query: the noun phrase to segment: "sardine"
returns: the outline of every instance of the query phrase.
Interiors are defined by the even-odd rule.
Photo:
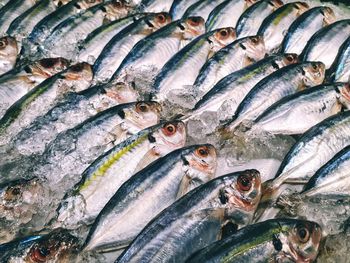
[[[216,164],[216,155],[215,148],[210,145],[195,145],[174,151],[159,159],[139,172],[132,176],[128,179],[123,173],[118,173],[118,178],[111,180],[104,179],[109,186],[102,187],[101,183],[84,186],[86,182],[82,181],[76,188],[73,195],[68,196],[64,201],[59,212],[59,217],[60,223],[64,225],[71,222],[72,216],[76,216],[81,221],[90,222],[99,214],[98,218],[94,223],[92,232],[93,237],[89,242],[88,248],[95,247],[117,245],[119,248],[128,244],[147,224],[155,216],[182,196],[194,188],[214,178]],[[84,208],[78,207],[79,201],[84,203]],[[76,214],[78,210],[82,215]],[[114,225],[119,227],[114,229]],[[150,202],[142,202],[148,200]]]
[[[39,21],[34,27],[31,33],[29,34],[28,39],[31,43],[36,44],[41,44],[50,34],[55,27],[68,18],[85,10],[90,7],[94,6],[103,2],[103,0],[71,0],[70,2],[62,6]]]
[[[13,69],[16,63],[18,52],[19,54],[18,45],[15,39],[11,37],[7,36],[0,38],[0,75],[1,75]]]
[[[1,103],[0,108],[0,116],[1,118],[8,108],[23,96],[46,79],[64,70],[69,66],[69,62],[65,59],[61,58],[50,58],[48,59],[43,59],[22,67],[18,67],[8,72],[0,77],[0,98]]]
[[[38,154],[43,152],[45,148],[59,133],[72,128],[100,112],[117,105],[137,101],[139,97],[136,91],[131,87],[122,83],[111,83],[107,85],[94,86],[88,89],[78,93],[72,94],[64,101],[55,106],[43,116],[37,118],[28,126],[12,139],[9,146],[16,149],[21,155],[29,155],[34,153]],[[144,107],[148,108],[148,104],[140,104]]]
[[[68,231],[60,229],[62,230],[57,230],[46,235],[42,235],[30,236],[23,239],[14,241],[0,245],[0,262],[41,262],[64,263],[74,262],[79,252],[80,247],[79,240],[75,237],[68,233]]]
[[[0,137],[1,144],[5,144],[22,129],[31,123],[35,118],[44,114],[59,101],[63,99],[65,95],[71,92],[78,92],[87,88],[92,80],[92,73],[91,66],[85,62],[71,66],[66,70],[50,77],[34,88],[11,106],[0,120]]]
[[[286,97],[274,104],[265,111],[254,121],[252,130],[263,131],[272,134],[301,134],[307,131],[308,129],[329,117],[340,112],[343,107],[348,108],[346,106],[349,102],[348,92],[349,88],[348,84],[340,83],[333,83],[335,84],[323,85],[308,89]]]
[[[238,107],[232,119],[225,125],[226,129],[232,132],[241,124],[249,126],[255,119],[274,103],[287,96],[309,87],[320,85],[323,81],[325,76],[325,65],[321,62],[306,62],[298,64],[290,65],[273,73],[256,84],[253,89],[250,90]]]
[[[204,21],[202,17],[191,17],[179,20],[173,22],[138,42],[131,50],[121,63],[117,70],[113,74],[112,79],[120,79],[122,80],[128,77],[128,75],[137,75],[138,72],[149,72],[153,76],[165,65],[167,61],[181,49],[183,42],[187,42],[200,35],[205,32]]]
[[[324,27],[333,23],[336,19],[335,15],[332,9],[328,7],[316,7],[307,11],[297,18],[289,28],[287,33],[285,36],[281,45],[281,52],[286,53],[295,53],[299,55],[302,52],[308,41],[312,36],[315,33]]]
[[[226,76],[264,58],[265,54],[265,48],[263,38],[256,36],[241,38],[228,45],[220,50],[203,65],[193,85],[196,91],[200,97],[206,93],[220,80]]]
[[[78,48],[79,49],[78,56],[78,61],[84,61],[90,63],[94,63],[96,59],[100,54],[108,42],[116,35],[125,28],[134,22],[146,16],[146,14],[135,14],[114,21],[110,23],[103,25],[90,33],[83,41],[79,43]]]
[[[140,4],[139,5],[138,10],[142,12],[169,12],[170,9],[172,4],[173,0],[142,0]]]
[[[226,0],[215,7],[210,13],[206,22],[206,30],[208,31],[220,28],[227,27],[235,27],[238,20],[240,16],[246,9],[257,1],[257,0],[242,1],[238,0]]]
[[[297,18],[310,8],[306,2],[294,2],[286,4],[279,8],[267,17],[265,18],[258,31],[257,34],[263,36],[265,43],[266,49],[268,53],[274,53],[279,50],[285,34],[290,26],[294,21]]]
[[[176,103],[181,104],[183,95],[187,97],[192,94],[191,93],[188,88],[192,86],[202,67],[211,55],[232,42],[236,39],[236,34],[234,28],[224,28],[220,29],[214,30],[202,35],[194,40],[183,48],[166,63],[154,80],[153,89],[156,95],[156,100],[160,102],[165,102],[167,98],[171,98],[170,102],[176,101]]]
[[[200,16],[207,20],[209,15],[214,8],[226,0],[200,0],[193,4],[189,7],[187,9],[183,15],[183,17],[196,16]]]
[[[303,50],[300,56],[302,60],[307,61],[320,61],[325,64],[327,69],[331,66],[334,61],[341,46],[346,40],[350,34],[350,19],[348,20],[341,20],[334,23],[330,25],[325,27],[317,32],[312,36]]]
[[[343,44],[340,48],[337,56],[328,72],[328,80],[331,82],[348,82],[350,79],[350,67],[349,69],[350,63],[350,36]]]
[[[36,4],[39,1],[33,0],[10,0],[5,6],[1,7],[0,12],[0,36],[4,35],[13,20],[15,19],[27,10]]]
[[[227,238],[216,242],[201,250],[192,255],[187,262],[209,262],[214,263],[223,262],[221,263],[235,262],[239,263],[248,262],[254,263],[261,262],[313,262],[316,258],[318,254],[322,237],[322,229],[317,223],[303,220],[287,219],[270,220],[245,227]]]
[[[112,2],[114,1],[104,3],[94,6],[79,14],[68,18],[55,27],[40,47],[43,53],[52,56],[61,56],[72,59],[76,56],[76,49],[78,42],[86,38],[89,33],[101,26],[108,21],[112,21],[116,19],[121,18],[127,15],[129,11],[129,7],[127,5],[120,2]],[[67,41],[69,41],[69,45],[66,45]]]
[[[105,46],[97,58],[94,64],[95,81],[105,81],[111,78],[113,74],[118,68],[123,60],[129,53],[133,48],[136,43],[155,32],[159,32],[157,30],[163,27],[167,28],[171,25],[167,25],[171,22],[170,16],[166,13],[158,13],[156,14],[150,14],[139,20],[130,25],[114,36]],[[166,38],[166,34],[162,36]]]
[[[192,254],[196,251],[210,244],[228,234],[230,230],[234,231],[250,223],[251,218],[260,198],[260,175],[258,171],[254,170],[248,170],[222,176],[196,188],[164,210],[148,224],[116,261],[120,263],[125,262],[183,262]]]
[[[170,9],[170,14],[173,20],[177,20],[181,18],[187,9],[188,8],[193,4],[197,2],[199,0],[174,0]]]
[[[236,28],[237,36],[241,38],[243,37],[256,35],[260,26],[265,18],[277,9],[282,6],[283,6],[283,2],[280,0],[263,0],[257,2],[249,7],[242,13],[237,22],[235,28]]]

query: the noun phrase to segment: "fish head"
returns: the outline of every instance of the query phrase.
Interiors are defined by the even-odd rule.
[[[80,0],[76,2],[74,6],[79,10],[79,12],[83,11],[89,8],[98,4],[104,3],[103,2],[103,0]]]
[[[78,239],[68,233],[67,231],[58,229],[51,233],[33,242],[29,249],[23,257],[25,262],[37,263],[50,262],[69,262],[76,257],[78,253],[79,247]]]
[[[223,28],[215,30],[214,30],[212,35],[208,37],[208,41],[210,44],[210,53],[209,57],[222,48],[236,40],[237,37],[235,29],[231,27],[226,27],[228,28]]]
[[[280,0],[269,0],[268,3],[270,7],[274,10],[275,10],[280,7],[284,5],[284,3]]]
[[[69,61],[63,58],[59,57],[57,58],[46,58],[39,60],[28,66],[24,69],[26,72],[31,74],[40,78],[40,77],[45,79],[50,77],[68,68],[69,64]]]
[[[325,65],[321,62],[307,62],[302,65],[301,70],[302,77],[304,86],[309,87],[310,87],[322,84],[324,80],[325,76],[325,69],[326,69]]]
[[[211,175],[211,177],[214,176],[217,164],[217,155],[215,147],[209,144],[204,144],[206,145],[202,145],[196,146],[194,150],[188,155],[185,158],[188,163],[190,167],[197,171],[207,173]]]
[[[131,84],[126,83],[122,82],[113,82],[103,87],[103,96],[105,96],[109,99],[115,102],[115,105],[118,104],[133,102],[138,100],[139,99],[139,95],[134,86]]]
[[[60,7],[64,5],[65,5],[71,1],[72,0],[53,0],[53,2],[56,7]]]
[[[171,23],[172,20],[170,14],[166,12],[159,12],[146,17],[143,19],[147,20],[147,25],[149,25],[152,29],[154,31],[161,28],[170,23]]]
[[[348,83],[342,83],[341,86],[337,86],[336,89],[339,93],[340,94],[339,101],[345,108],[350,109],[350,84]]]
[[[285,67],[285,66],[293,64],[298,63],[299,59],[297,54],[291,53],[287,53],[283,55],[282,56],[282,60],[275,63],[277,63],[279,67],[280,68]]]
[[[179,21],[177,30],[179,31],[182,36],[182,38],[186,40],[190,40],[196,37],[205,33],[205,21],[202,17],[198,16],[192,16],[194,17],[189,17],[183,20]]]
[[[158,124],[160,120],[161,106],[156,102],[151,101],[147,102],[143,102],[131,103],[129,107],[124,108],[119,114],[125,121],[127,123],[128,129],[132,129],[137,132],[151,126]]]
[[[261,178],[260,173],[256,170],[247,170],[242,172],[234,173],[238,176],[230,177],[224,187],[220,189],[218,199],[220,203],[218,204],[222,207],[226,209],[226,217],[235,219],[236,222],[240,224],[246,224],[250,222],[256,209],[261,197]]]
[[[335,22],[336,20],[336,16],[333,10],[329,7],[326,7],[326,6],[321,9],[321,13],[322,13],[324,17],[323,21],[324,25],[325,26],[329,25]]]
[[[167,122],[163,124],[155,131],[149,136],[151,142],[154,144],[153,149],[154,154],[159,156],[163,156],[172,151],[180,148],[184,147],[186,140],[186,128],[184,123],[180,121],[170,121],[172,122]]]
[[[287,245],[286,250],[288,251],[286,256],[292,258],[293,262],[313,262],[317,256],[319,248],[320,243],[322,238],[322,231],[320,226],[316,223],[308,221],[297,221],[290,229],[287,234],[287,242],[286,240]]]
[[[17,42],[14,37],[6,36],[0,38],[0,57],[9,61],[11,61],[10,60],[15,62],[18,52],[18,47]]]
[[[78,63],[70,67],[62,74],[63,78],[67,81],[73,82],[75,83],[74,87],[76,93],[83,90],[90,86],[93,76],[92,66],[89,64],[84,62],[82,63]]]
[[[249,62],[247,65],[252,64],[252,63],[257,61],[263,59],[266,53],[265,45],[264,40],[262,36],[251,36],[242,39],[239,45],[242,50],[243,50],[247,57]]]
[[[296,12],[298,16],[299,14],[299,16],[308,10],[311,7],[305,2],[295,2],[293,3],[294,7],[294,8]]]
[[[132,6],[129,5],[126,1],[122,0],[112,0],[112,1],[105,5],[101,6],[101,10],[104,12],[106,21],[104,22],[112,21],[122,18],[128,15],[131,10],[132,10]]]

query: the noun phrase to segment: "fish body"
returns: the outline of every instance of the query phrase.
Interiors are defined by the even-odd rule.
[[[257,34],[263,36],[265,43],[266,48],[269,53],[273,53],[279,50],[284,37],[285,33],[293,22],[297,18],[302,14],[309,9],[309,5],[304,2],[292,2],[294,3],[289,3],[282,6],[265,18],[260,27]]]
[[[80,195],[84,198],[86,210],[85,218],[93,219],[99,214],[98,218],[94,223],[92,232],[93,237],[89,242],[88,249],[95,247],[100,247],[105,244],[110,245],[125,246],[142,230],[151,219],[182,196],[197,186],[211,180],[214,176],[216,164],[216,154],[215,149],[210,145],[195,145],[176,150],[159,159],[132,176],[122,184],[109,185],[109,188],[115,189],[113,196],[106,196],[106,191],[82,189],[84,182],[76,187],[75,199]],[[100,204],[96,204],[96,200],[104,200]],[[122,174],[118,172],[118,177],[123,178]],[[149,202],[139,202],[142,200],[149,200]],[[98,199],[99,194],[104,196]],[[96,187],[91,185],[87,188]]]
[[[306,62],[300,64],[290,65],[276,72],[265,78],[255,85],[253,89],[246,95],[244,99],[237,108],[233,118],[227,125],[227,127],[231,132],[240,124],[243,122],[249,122],[253,121],[269,107],[276,102],[285,97],[307,88],[319,85],[323,82],[325,75],[325,67],[323,63],[319,62]]]
[[[242,38],[248,36],[253,36],[257,34],[259,27],[262,23],[264,19],[277,9],[282,6],[283,6],[283,2],[280,0],[261,0],[263,1],[258,1],[246,9],[240,16],[235,26],[238,37]]]
[[[0,38],[0,75],[1,75],[9,71],[15,67],[16,62],[19,49],[18,45],[16,41],[13,37],[7,36],[5,36]]]
[[[209,15],[214,8],[223,2],[225,1],[223,0],[200,0],[193,4],[189,7],[187,9],[183,15],[183,17],[196,16],[200,16],[207,20]]]
[[[107,85],[94,86],[88,89],[78,93],[72,94],[65,100],[52,108],[44,115],[35,119],[30,125],[23,130],[11,140],[10,146],[16,149],[21,155],[27,155],[43,153],[47,146],[59,133],[73,128],[84,121],[100,112],[117,105],[137,101],[138,99],[138,94],[130,87],[121,83],[111,83]]]
[[[46,79],[64,70],[69,66],[69,62],[65,59],[61,58],[51,58],[39,60],[28,65],[22,67],[18,67],[4,74],[0,78],[0,99],[1,97],[0,116],[2,117],[8,108],[23,96]]]
[[[187,9],[188,8],[193,4],[197,2],[199,0],[174,0],[170,9],[170,14],[173,20],[177,20],[181,18]]]
[[[350,36],[343,44],[339,50],[338,54],[333,64],[329,70],[328,74],[329,76],[328,77],[329,81],[334,82],[348,82],[350,78],[349,70],[350,62]]]
[[[233,28],[223,28],[211,31],[198,37],[182,49],[167,62],[155,78],[153,88],[156,94],[157,100],[164,102],[172,93],[176,97],[181,97],[182,94],[187,97],[190,93],[188,87],[192,85],[200,71],[201,67],[204,65],[211,53],[214,53],[232,42],[237,38]],[[180,78],[185,75],[187,78]]]
[[[320,61],[325,64],[327,69],[331,66],[334,61],[341,46],[346,40],[350,34],[350,20],[341,20],[323,28],[314,34],[310,39],[301,54],[301,59],[305,61]]]
[[[317,257],[322,237],[322,229],[317,223],[308,221],[291,219],[275,219],[247,226],[238,231],[227,238],[216,242],[201,250],[192,255],[187,262],[211,262],[215,263],[222,262],[228,263],[229,262],[270,262],[313,262]]]
[[[305,132],[313,126],[327,118],[341,111],[343,103],[342,99],[348,100],[343,96],[341,91],[347,89],[347,84],[341,83],[333,83],[335,84],[323,85],[308,89],[286,97],[277,102],[266,110],[254,121],[253,128],[272,134],[301,134]]]
[[[171,0],[142,0],[140,3],[139,7],[138,9],[143,12],[169,12],[170,9],[173,1]]]
[[[107,43],[116,35],[125,28],[137,20],[144,17],[146,14],[135,14],[114,21],[110,23],[101,26],[90,33],[79,45],[79,50],[78,59],[81,61],[90,62],[95,62],[96,59],[100,54]]]
[[[312,36],[315,33],[324,27],[336,21],[335,15],[332,9],[328,7],[316,7],[307,11],[297,18],[289,28],[287,33],[282,42],[281,52],[290,53],[301,54],[308,41]]]
[[[206,30],[208,31],[220,28],[227,27],[235,27],[239,17],[244,12],[246,8],[253,4],[254,4],[254,0],[250,1],[230,0],[226,0],[215,7],[210,13],[206,22]]]
[[[253,36],[239,39],[228,45],[220,50],[215,54],[204,64],[199,73],[193,85],[198,93],[201,95],[209,91],[218,81],[222,79],[226,76],[264,58],[265,53],[264,40],[260,37]]]
[[[77,64],[70,67],[66,70],[50,77],[34,88],[12,105],[6,112],[0,121],[1,139],[3,144],[5,144],[22,129],[31,123],[35,118],[44,114],[53,106],[67,94],[70,92],[77,92],[85,89],[89,86],[92,79],[92,73],[91,66],[85,62],[80,64]]]
[[[138,42],[155,32],[159,29],[169,24],[171,19],[167,13],[159,13],[157,14],[150,14],[144,17],[128,26],[113,37],[105,46],[102,50],[100,54],[97,58],[94,64],[94,68],[95,78],[96,81],[102,81],[109,80],[121,64],[124,59]]]
[[[159,214],[148,224],[124,252],[119,257],[116,262],[175,262],[173,261],[183,262],[192,254],[196,251],[210,244],[219,239],[226,234],[222,227],[224,225],[234,227],[239,229],[249,223],[251,218],[251,214],[255,209],[260,197],[260,175],[258,171],[254,170],[248,170],[230,174],[212,180],[196,188],[181,198]]]

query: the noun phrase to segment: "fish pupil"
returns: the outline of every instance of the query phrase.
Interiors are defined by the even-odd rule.
[[[274,235],[273,238],[273,245],[275,249],[275,250],[280,251],[282,250],[282,243],[279,238]]]
[[[48,256],[50,253],[49,249],[45,248],[39,248],[38,250],[42,257],[43,256]]]

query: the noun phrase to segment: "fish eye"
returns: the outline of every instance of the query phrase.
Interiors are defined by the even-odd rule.
[[[286,58],[289,62],[293,62],[294,60],[294,56],[292,55],[287,55]]]
[[[40,248],[36,247],[38,248],[33,248],[35,249],[31,251],[31,255],[30,256],[33,261],[39,263],[46,262],[47,260],[47,258],[50,254],[50,250],[48,248],[42,247]]]
[[[190,25],[194,26],[198,26],[202,20],[200,17],[193,17],[188,20]]]
[[[75,72],[79,72],[83,70],[84,67],[82,63],[81,63],[74,65],[70,68],[71,70],[71,71]]]
[[[18,187],[13,187],[9,189],[11,193],[11,194],[15,195],[19,195],[21,192],[20,188]]]
[[[209,155],[209,151],[207,147],[201,147],[196,150],[197,155],[201,156],[202,157],[207,157]]]
[[[219,36],[226,37],[228,36],[228,33],[226,29],[222,29],[224,30],[220,30],[219,34],[221,35]]]
[[[176,130],[176,126],[173,124],[166,124],[163,128],[163,133],[164,131],[165,135],[170,136],[174,134],[175,134]]]
[[[122,8],[123,7],[123,3],[119,1],[113,1],[112,5],[117,8]]]
[[[158,16],[157,14],[157,20],[162,23],[164,23],[166,19],[164,15],[163,14],[159,14]]]
[[[55,63],[55,60],[54,59],[46,58],[48,59],[43,59],[39,62],[42,67],[49,68],[53,67]]]
[[[318,65],[314,63],[312,63],[312,67],[315,71],[316,70],[318,69]]]
[[[6,46],[6,45],[5,41],[0,41],[0,48],[2,48]]]
[[[257,44],[259,41],[257,37],[252,37],[251,40],[253,44]]]
[[[252,185],[252,177],[244,174],[238,177],[237,182],[239,190],[243,191],[247,191],[251,189]]]
[[[296,231],[298,238],[301,243],[305,243],[309,240],[310,236],[309,230],[306,227],[302,226],[297,226],[296,229],[297,227]]]
[[[144,103],[139,103],[136,105],[136,109],[140,112],[148,112],[148,105]]]

